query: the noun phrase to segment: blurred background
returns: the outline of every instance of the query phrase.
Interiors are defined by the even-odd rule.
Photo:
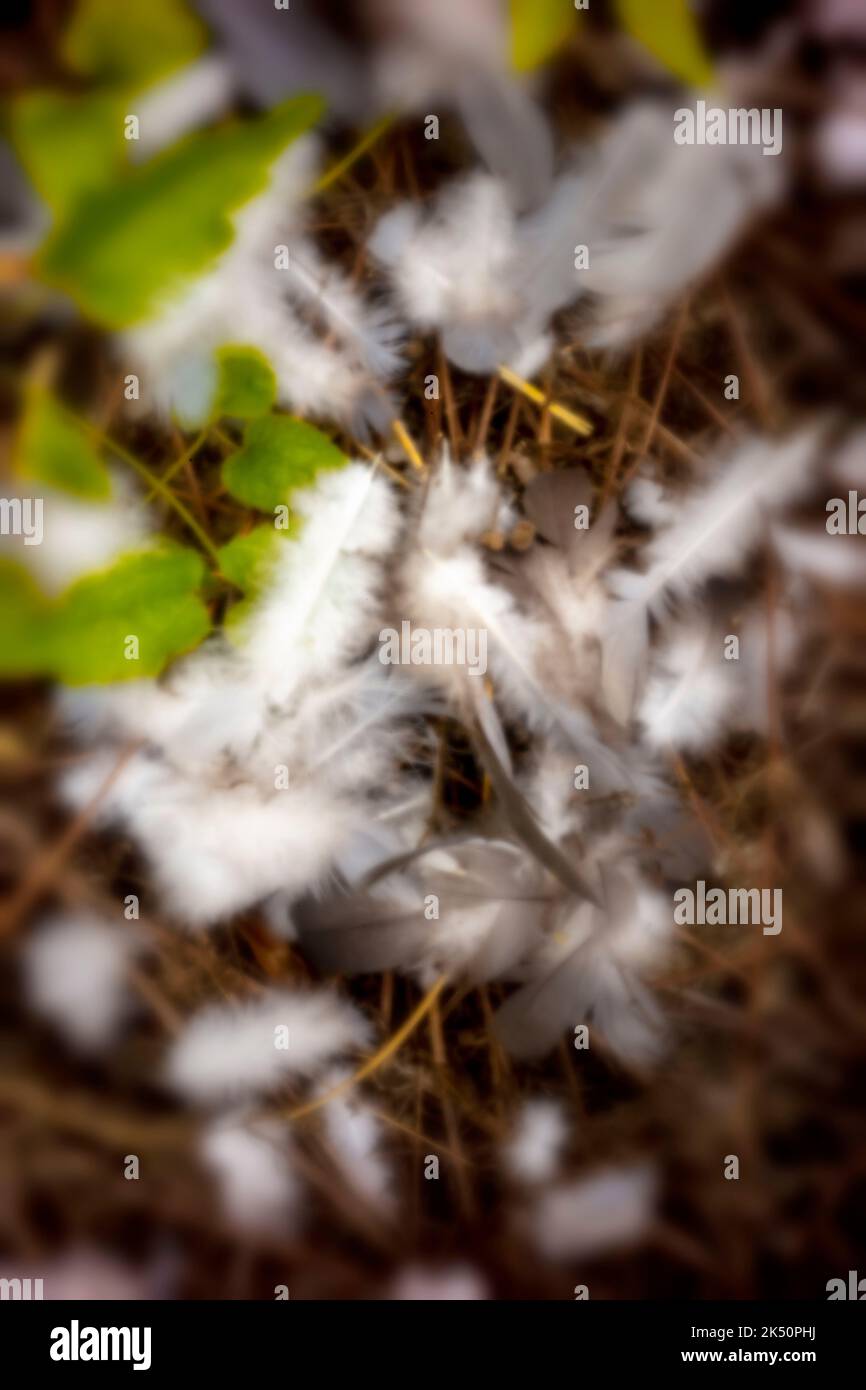
[[[0,726],[0,926],[3,1070],[0,1079],[0,1277],[44,1279],[45,1298],[271,1299],[284,1286],[292,1299],[571,1299],[580,1285],[594,1298],[815,1298],[866,1260],[866,975],[862,897],[866,730],[862,534],[828,536],[825,500],[866,493],[866,8],[855,0],[696,4],[686,27],[680,5],[419,0],[292,1],[288,14],[264,0],[108,5],[41,0],[4,6],[0,79],[3,89],[0,371],[3,497],[24,497],[23,479],[48,488],[44,539],[3,534]],[[489,1025],[509,986],[451,987],[368,1080],[368,1110],[343,1117],[354,1178],[317,1124],[293,1126],[290,1176],[233,1131],[210,1133],[161,1081],[164,1052],[201,1003],[320,980],[303,949],[255,905],[207,933],[187,933],[164,910],[134,836],[99,822],[99,795],[73,806],[62,788],[86,755],[60,715],[63,688],[122,680],[122,664],[105,653],[126,620],[113,609],[118,584],[69,593],[152,531],[205,554],[248,529],[252,510],[222,485],[222,463],[237,445],[235,426],[195,412],[212,385],[198,356],[202,343],[219,348],[248,296],[239,260],[230,283],[183,297],[170,275],[198,276],[225,244],[216,185],[239,206],[259,191],[264,133],[232,148],[203,145],[160,174],[159,160],[194,133],[230,130],[311,91],[325,106],[290,118],[317,131],[318,153],[288,191],[315,268],[326,264],[371,300],[382,292],[382,269],[367,241],[395,205],[428,207],[447,183],[479,165],[505,184],[515,215],[532,217],[571,150],[600,149],[636,101],[666,112],[696,100],[784,112],[783,152],[731,174],[668,180],[661,154],[639,205],[663,251],[616,263],[578,305],[553,298],[543,326],[556,350],[515,361],[538,400],[474,365],[477,340],[402,306],[401,356],[377,383],[326,354],[318,383],[290,355],[275,364],[278,403],[317,423],[353,458],[381,454],[401,478],[446,439],[459,459],[480,439],[513,489],[578,459],[604,492],[652,452],[675,479],[740,429],[775,435],[823,421],[828,431],[820,475],[789,524],[798,636],[789,660],[781,622],[767,659],[767,727],[673,759],[670,777],[724,863],[745,866],[784,888],[784,932],[776,939],[750,931],[691,939],[651,981],[676,1042],[657,1069],[626,1065],[602,1046],[584,1057],[569,1039],[537,1062],[509,1058]],[[136,575],[136,603],[153,614],[161,637],[153,677],[224,618],[238,586],[185,571]],[[421,777],[435,790],[442,824],[466,825],[490,793],[464,734],[450,725]],[[382,1038],[395,1037],[425,995],[417,980],[387,971],[340,982]],[[783,600],[780,564],[764,554],[742,580],[771,615]],[[129,171],[156,160],[147,219],[135,222]],[[273,327],[275,345],[315,323],[317,307],[298,292],[293,321]],[[625,131],[627,181],[657,154],[634,152],[651,115]],[[593,421],[589,441],[557,426],[550,402]],[[617,239],[641,232],[626,197]],[[424,1177],[428,1155],[448,1156],[442,1180]],[[333,353],[334,324],[325,322],[316,341]],[[94,922],[124,937],[108,949]],[[723,1176],[728,1155],[739,1156],[739,1178]],[[442,395],[424,394],[433,371]]]

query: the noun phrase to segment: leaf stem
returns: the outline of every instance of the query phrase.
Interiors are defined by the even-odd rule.
[[[106,450],[114,453],[130,466],[149,486],[152,492],[159,494],[172,507],[212,560],[218,573],[220,569],[220,559],[217,547],[186,507],[176,496],[163,480],[153,473],[151,469],[127,449],[88,420],[63,407],[66,414],[81,428],[91,435]]]
[[[371,127],[350,150],[347,154],[328,169],[308,190],[308,195],[318,194],[342,177],[345,172],[368,150],[393,123],[394,117],[389,112]]]
[[[207,438],[208,429],[203,429],[177,459],[173,462],[162,476],[161,481],[167,485],[173,476],[191,460]],[[152,500],[153,492],[144,500],[148,501]]]

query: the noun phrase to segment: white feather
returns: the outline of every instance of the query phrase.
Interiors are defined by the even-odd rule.
[[[596,220],[590,222],[590,233],[577,238],[591,245],[589,268],[582,272],[584,289],[598,298],[589,339],[593,344],[622,346],[655,323],[672,299],[720,259],[752,218],[774,203],[786,184],[782,159],[766,159],[758,146],[735,144],[714,147],[711,151],[700,145],[677,145],[672,138],[673,111],[665,105],[642,102],[624,110],[599,144],[583,204],[597,210]]]
[[[739,694],[737,662],[725,661],[723,638],[702,624],[695,622],[677,628],[659,655],[637,710],[637,718],[645,738],[651,747],[662,749],[672,747],[690,752],[704,752],[722,734],[734,711]]]
[[[814,460],[824,426],[820,424],[794,434],[779,443],[754,438],[740,445],[732,455],[715,463],[710,480],[685,499],[675,520],[666,525],[645,548],[645,572],[615,571],[607,579],[619,601],[610,611],[603,652],[603,687],[609,709],[623,722],[629,719],[646,657],[650,615],[663,616],[669,600],[695,598],[706,580],[733,575],[767,532],[767,521],[804,495],[811,485]]]
[[[539,1194],[530,1216],[529,1231],[538,1250],[546,1258],[553,1261],[596,1258],[641,1243],[650,1232],[655,1216],[658,1193],[658,1180],[654,1169],[647,1163],[604,1168],[584,1178],[544,1190]]]
[[[200,1104],[231,1103],[275,1091],[287,1083],[313,1079],[334,1059],[367,1043],[370,1029],[362,1015],[348,1002],[325,990],[309,991],[270,990],[256,999],[242,1003],[210,1005],[195,1013],[172,1044],[166,1063],[166,1077],[173,1090],[186,1099]],[[287,1029],[288,1047],[281,1046],[283,1030]]]
[[[503,1149],[504,1166],[508,1174],[519,1182],[533,1184],[551,1181],[559,1168],[568,1133],[564,1112],[558,1102],[546,1099],[530,1099],[522,1104],[514,1129]]]
[[[297,688],[363,652],[372,635],[382,577],[379,564],[394,545],[400,524],[392,488],[380,475],[358,463],[335,473],[321,475],[314,488],[293,495],[292,506],[305,520],[300,540],[283,547],[268,588],[240,634],[245,659],[267,688],[269,699],[276,702]]]
[[[139,94],[136,99],[136,113],[139,119],[139,137],[130,143],[131,158],[137,162],[146,159],[192,130],[213,120],[227,108],[233,96],[233,81],[230,68],[223,58],[210,53]]]
[[[72,1047],[85,1051],[101,1051],[114,1040],[131,1010],[127,976],[129,964],[139,945],[129,932],[98,918],[79,913],[53,917],[42,923],[25,942],[22,959],[25,995],[31,1008],[54,1025]]]
[[[624,497],[625,508],[630,516],[642,525],[655,529],[673,523],[677,514],[677,506],[675,501],[657,480],[647,475],[638,475],[629,486]]]
[[[778,199],[785,179],[778,160],[763,158],[760,148],[736,145],[715,148],[710,158],[703,147],[678,146],[673,139],[673,110],[648,101],[623,110],[598,140],[572,152],[571,166],[553,184],[545,201],[532,212],[516,217],[507,184],[480,173],[461,176],[440,190],[427,215],[404,205],[387,214],[374,233],[370,250],[387,266],[398,301],[413,325],[422,331],[439,329],[447,356],[464,370],[488,373],[503,364],[539,371],[552,343],[546,332],[552,315],[577,300],[593,298],[583,338],[596,344],[621,346],[651,328],[675,297],[723,255],[752,217]],[[583,244],[589,251],[589,265],[576,267],[576,249]]]
[[[20,479],[16,489],[23,496],[42,498],[43,536],[40,544],[25,544],[22,536],[4,535],[0,538],[0,555],[5,553],[29,569],[40,587],[49,594],[57,594],[82,576],[109,565],[123,553],[143,546],[152,531],[152,521],[140,496],[122,474],[112,474],[112,496],[104,501],[91,501],[39,484],[26,487]]]
[[[521,309],[517,290],[515,222],[504,183],[486,174],[469,174],[444,187],[425,220],[417,210],[399,206],[384,216],[370,240],[370,252],[388,266],[398,302],[411,323],[421,330],[442,329],[447,353],[455,362],[469,370],[490,370],[498,361],[510,361],[520,344],[511,326]],[[486,343],[489,337],[497,344],[492,355]],[[476,354],[475,342],[481,347],[481,357]]]
[[[329,1149],[348,1183],[374,1206],[384,1209],[393,1208],[395,1196],[395,1178],[383,1149],[381,1124],[357,1094],[351,1093],[331,1100],[323,1108],[324,1127]],[[325,1076],[318,1089],[323,1095],[341,1083],[348,1074],[344,1071],[336,1070]]]
[[[677,517],[647,546],[648,567],[633,597],[653,609],[662,594],[688,595],[709,577],[723,577],[735,572],[764,533],[766,520],[803,496],[814,480],[812,471],[822,428],[814,425],[778,442],[753,439],[739,446],[732,456],[717,463],[711,481],[684,500]]]
[[[808,579],[840,588],[860,588],[866,585],[866,555],[859,535],[829,534],[826,529],[813,531],[797,527],[775,527],[773,534],[773,543],[785,566],[793,576],[804,576]]]
[[[409,1264],[399,1270],[393,1280],[386,1295],[389,1301],[482,1301],[490,1298],[490,1292],[482,1275],[469,1264],[454,1264],[441,1267],[433,1267]]]
[[[300,1214],[301,1186],[293,1170],[291,1142],[285,1128],[276,1121],[262,1118],[246,1122],[240,1116],[212,1121],[200,1136],[199,1149],[203,1161],[215,1176],[223,1209],[228,1222],[244,1233],[282,1239],[296,1227]]]

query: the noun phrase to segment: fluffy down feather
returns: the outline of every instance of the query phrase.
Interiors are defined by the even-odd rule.
[[[529,1220],[529,1233],[540,1253],[549,1260],[587,1259],[608,1254],[639,1243],[648,1235],[655,1217],[658,1189],[657,1175],[648,1164],[637,1164],[626,1167],[613,1167],[602,1169],[588,1177],[544,1190],[537,1199]]]
[[[92,916],[75,914],[53,917],[43,922],[25,942],[22,959],[25,995],[30,1008],[54,1025],[71,1046],[85,1052],[101,1051],[114,1040],[132,1010],[127,984],[128,966],[139,945],[130,933]]]
[[[544,1099],[531,1099],[522,1105],[513,1131],[503,1149],[504,1166],[510,1177],[522,1183],[530,1184],[543,1183],[552,1180],[558,1170],[568,1134],[565,1116],[561,1106],[556,1101]]]
[[[659,655],[637,711],[637,717],[645,739],[654,749],[672,747],[691,752],[701,752],[716,740],[733,714],[739,694],[736,663],[724,660],[722,636],[700,622],[692,622],[675,630]]]
[[[273,771],[269,788],[243,783],[222,786],[190,778],[144,752],[131,758],[103,800],[99,812],[102,820],[121,823],[130,830],[144,853],[168,911],[191,926],[204,926],[223,919],[280,890],[292,896],[323,877],[336,849],[351,825],[351,809],[325,790],[310,786],[273,790]],[[85,804],[97,791],[115,760],[103,753],[73,772],[64,783],[67,796],[75,804]]]
[[[598,141],[573,152],[572,166],[555,181],[546,199],[532,211],[517,217],[505,184],[480,173],[463,176],[441,189],[425,219],[416,207],[403,204],[387,214],[374,232],[370,249],[389,271],[398,302],[413,325],[422,331],[439,329],[447,356],[464,370],[487,373],[506,363],[529,376],[540,370],[553,344],[547,329],[553,314],[581,298],[589,305],[582,336],[597,345],[622,346],[651,328],[679,292],[718,261],[753,216],[772,204],[780,194],[784,177],[777,160],[763,158],[757,146],[718,146],[709,159],[704,148],[674,144],[672,112],[659,104],[641,103],[619,114]],[[575,268],[575,245],[589,248],[589,266]]]
[[[292,1169],[290,1140],[284,1127],[274,1120],[262,1119],[246,1122],[240,1117],[214,1120],[206,1128],[199,1141],[199,1150],[203,1161],[215,1177],[223,1210],[229,1223],[245,1234],[283,1238],[297,1225],[302,1189]]]
[[[386,1210],[393,1206],[395,1190],[394,1174],[383,1150],[381,1123],[357,1094],[351,1093],[331,1099],[323,1108],[325,1133],[330,1152],[350,1186],[375,1207]],[[348,1073],[336,1069],[324,1078],[318,1090],[324,1094],[341,1083]]]
[[[806,494],[812,484],[814,460],[824,426],[818,425],[777,442],[751,438],[710,468],[710,480],[686,497],[676,516],[656,534],[644,551],[645,571],[614,570],[608,581],[618,601],[609,615],[603,653],[603,687],[609,709],[624,723],[630,717],[636,692],[646,666],[650,615],[663,617],[671,601],[694,599],[708,579],[728,577],[740,568],[766,532],[767,521]]]
[[[389,1301],[475,1301],[488,1299],[490,1295],[486,1282],[481,1274],[468,1264],[454,1264],[441,1267],[427,1267],[419,1265],[407,1265],[397,1273],[385,1296]]]
[[[244,1003],[210,1005],[194,1015],[172,1044],[166,1063],[166,1077],[172,1089],[187,1100],[201,1104],[231,1103],[274,1091],[287,1083],[314,1079],[334,1059],[367,1043],[370,1029],[362,1015],[349,1003],[328,991],[269,990],[258,998]],[[288,1046],[282,1046],[283,1030],[288,1029]]]

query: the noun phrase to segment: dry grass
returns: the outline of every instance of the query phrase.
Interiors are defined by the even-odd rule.
[[[309,978],[306,962],[254,912],[209,936],[185,937],[163,921],[131,844],[94,831],[90,809],[69,822],[53,798],[54,775],[77,754],[60,740],[43,686],[13,686],[5,692],[0,738],[2,862],[3,1048],[11,1063],[0,1082],[0,1241],[18,1258],[38,1257],[78,1239],[142,1258],[169,1246],[180,1252],[177,1292],[185,1297],[268,1297],[275,1282],[288,1282],[294,1299],[368,1296],[407,1256],[458,1254],[478,1262],[499,1297],[569,1298],[574,1278],[540,1264],[521,1233],[519,1200],[502,1179],[495,1155],[523,1096],[559,1095],[573,1117],[570,1171],[650,1154],[664,1175],[661,1217],[645,1250],[580,1269],[594,1297],[820,1296],[827,1278],[859,1266],[866,1233],[866,1132],[861,1106],[866,1065],[866,979],[853,853],[864,810],[862,609],[828,593],[815,619],[809,666],[784,685],[768,670],[769,741],[739,741],[705,762],[677,761],[672,774],[729,866],[755,867],[785,891],[785,930],[771,944],[749,932],[683,938],[675,966],[656,983],[675,1029],[675,1050],[657,1075],[630,1074],[599,1048],[590,1055],[563,1046],[540,1066],[515,1065],[498,1047],[489,1025],[504,988],[463,989],[448,982],[423,1000],[414,984],[388,974],[343,984],[373,1018],[383,1041],[364,1086],[386,1128],[399,1179],[399,1220],[389,1223],[349,1191],[326,1152],[316,1110],[295,1111],[304,1171],[314,1195],[309,1231],[299,1245],[240,1240],[226,1228],[191,1153],[195,1122],[153,1085],[162,1046],[199,1002]],[[760,230],[708,283],[697,286],[656,334],[623,360],[583,350],[578,327],[566,317],[540,407],[501,379],[479,380],[451,369],[432,340],[413,343],[401,393],[402,427],[424,461],[446,440],[456,458],[484,449],[518,491],[536,472],[578,462],[590,470],[599,497],[617,496],[648,450],[669,475],[688,476],[719,438],[753,425],[772,432],[826,401],[857,409],[865,313],[816,265],[809,223],[794,207]],[[42,908],[89,906],[115,917],[126,893],[139,893],[150,954],[134,978],[140,1018],[122,1045],[99,1065],[77,1066],[22,1010],[13,973],[15,941]],[[6,357],[29,368],[47,350],[70,394],[87,397],[91,415],[151,470],[215,545],[251,521],[219,487],[219,464],[233,441],[214,430],[193,443],[124,424],[119,383],[90,334],[75,327],[60,335],[25,319],[5,330]],[[405,128],[394,125],[315,198],[318,236],[362,283],[368,278],[363,239],[379,212],[400,194],[422,192],[460,162],[459,138],[447,129],[434,161]],[[460,727],[437,723],[437,830],[465,819],[490,794]],[[408,493],[424,486],[425,477],[394,436],[385,459]],[[774,570],[765,557],[753,578],[770,611],[775,603]],[[728,370],[742,377],[742,401],[722,403],[718,383]],[[593,422],[587,439],[556,418],[553,403]],[[141,1156],[142,1180],[123,1181],[122,1155]],[[432,370],[440,376],[441,399],[425,402],[422,379]],[[441,1156],[443,1181],[423,1180],[426,1153]],[[741,1181],[723,1181],[723,1159],[740,1155]],[[165,504],[165,530],[183,533],[184,518]],[[217,582],[211,603],[217,617],[230,593]],[[274,1109],[292,1114],[298,1099],[287,1094]]]

